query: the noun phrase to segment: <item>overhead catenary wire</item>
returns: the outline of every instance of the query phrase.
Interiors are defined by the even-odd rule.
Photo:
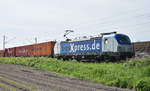
[[[94,27],[94,28],[93,27],[90,28],[93,28],[93,29],[90,29],[92,30],[95,28],[96,30],[108,31],[106,30],[110,31],[111,30],[112,32],[112,29],[117,30],[115,29],[119,27],[120,28],[127,28],[125,29],[129,28],[127,29],[134,28],[135,28],[139,26],[142,27],[143,25],[150,24],[149,21],[150,23],[149,15],[150,13],[144,13],[146,14],[142,14],[131,16],[128,17],[132,18],[130,20],[126,19],[121,19],[123,20],[115,23],[116,22],[111,22],[100,24],[98,24],[97,23],[97,28]],[[120,23],[118,22],[124,22],[122,21],[126,21],[126,24],[121,25],[117,25]],[[136,20],[140,21],[138,22],[145,21],[141,23],[136,23],[135,20]],[[130,22],[133,17],[134,22]],[[98,25],[102,25],[100,26],[98,26]],[[113,20],[116,21],[118,20]],[[95,24],[94,26],[96,26]],[[89,28],[89,25],[88,26]]]
[[[135,13],[144,9],[148,9],[146,8],[137,8],[139,9],[135,9],[133,10],[120,12],[120,13],[116,15],[117,14],[113,15],[100,18],[99,17],[95,19],[94,21],[94,23],[96,19],[97,22],[97,20],[102,21],[104,21],[116,18],[123,16],[125,16],[129,14],[134,14],[132,13],[136,14]],[[85,21],[86,23],[89,22],[91,23],[93,21]],[[150,9],[150,8],[149,7],[149,9]]]
[[[142,8],[140,9],[138,10],[138,9],[133,12],[130,12],[126,14],[124,13],[120,15],[116,15],[113,17],[104,18],[95,20],[94,22],[88,21],[91,23],[80,24],[80,27],[79,25],[78,29],[90,26],[95,25],[99,25],[97,24],[102,25],[103,25],[107,24],[105,25],[110,24],[114,24],[114,20],[115,21],[119,22],[118,21],[120,22],[120,17],[127,16],[123,18],[125,19],[126,18],[130,18],[128,17],[132,18],[136,18],[143,17],[146,16],[147,18],[150,13],[149,12],[147,13],[142,14],[144,13],[141,14],[141,11],[140,14],[137,14],[135,15],[135,12],[139,11],[144,9]],[[129,17],[129,14],[134,14],[133,16],[130,15]],[[104,26],[99,26],[102,27]],[[148,9],[150,9],[149,7]],[[138,13],[139,13],[140,12],[138,12]],[[127,22],[127,19],[126,20]],[[113,21],[113,22],[112,23],[112,21]],[[78,26],[78,25],[77,24],[77,26]]]
[[[113,22],[105,22],[105,23],[103,22],[103,23],[97,23],[97,24],[94,24],[94,27],[95,25],[101,25],[98,27],[103,28],[103,27],[114,26],[114,25],[117,25],[118,26],[118,23],[125,22],[126,21],[126,22],[129,22],[129,20],[128,20],[129,18],[128,19],[122,19],[121,21],[120,20],[115,20]],[[148,20],[149,22],[148,17],[137,17],[137,18],[145,18],[146,20]],[[87,25],[88,28],[90,25]],[[133,18],[134,16],[130,18]],[[129,24],[129,26],[132,24]],[[80,28],[83,27],[81,26]],[[127,24],[126,26],[128,26]],[[132,20],[132,19],[129,19]],[[135,19],[135,18],[134,19]],[[146,19],[147,18],[147,19]],[[131,22],[130,22],[131,23]],[[92,25],[91,25],[92,26]],[[86,28],[86,27],[85,27]]]

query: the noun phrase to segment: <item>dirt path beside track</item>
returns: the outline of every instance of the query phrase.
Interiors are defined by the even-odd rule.
[[[105,86],[97,83],[95,83],[88,81],[83,80],[70,77],[65,76],[51,72],[40,70],[34,68],[21,66],[20,65],[6,64],[0,64],[0,91],[130,91],[132,90],[127,90],[114,87]]]

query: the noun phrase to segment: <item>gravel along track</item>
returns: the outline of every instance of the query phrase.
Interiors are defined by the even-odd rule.
[[[69,77],[62,75],[51,72],[40,70],[34,68],[21,66],[20,65],[8,64],[0,64],[0,91],[130,91],[132,90],[127,90],[119,88],[113,87],[111,87],[107,86],[92,82],[75,78]]]

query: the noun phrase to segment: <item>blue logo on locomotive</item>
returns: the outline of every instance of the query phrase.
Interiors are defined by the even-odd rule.
[[[94,52],[98,53],[96,52],[101,52],[102,46],[101,47],[101,43],[102,45],[101,40],[87,40],[85,41],[79,41],[73,42],[61,43],[61,52],[62,54],[69,53],[96,53]]]

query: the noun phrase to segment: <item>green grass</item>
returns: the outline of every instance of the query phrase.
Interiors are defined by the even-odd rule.
[[[33,57],[25,57],[27,58],[22,57],[14,58],[16,57],[11,57],[9,58],[0,58],[0,63],[7,63],[16,64],[33,67],[44,70],[46,70],[63,74],[69,76],[76,77],[82,79],[93,81],[95,82],[109,85],[124,88],[135,89],[139,91],[150,91],[150,57],[147,57],[139,59],[131,59],[130,61],[119,63],[81,63],[74,61],[65,61],[50,58],[40,57],[39,58]]]

